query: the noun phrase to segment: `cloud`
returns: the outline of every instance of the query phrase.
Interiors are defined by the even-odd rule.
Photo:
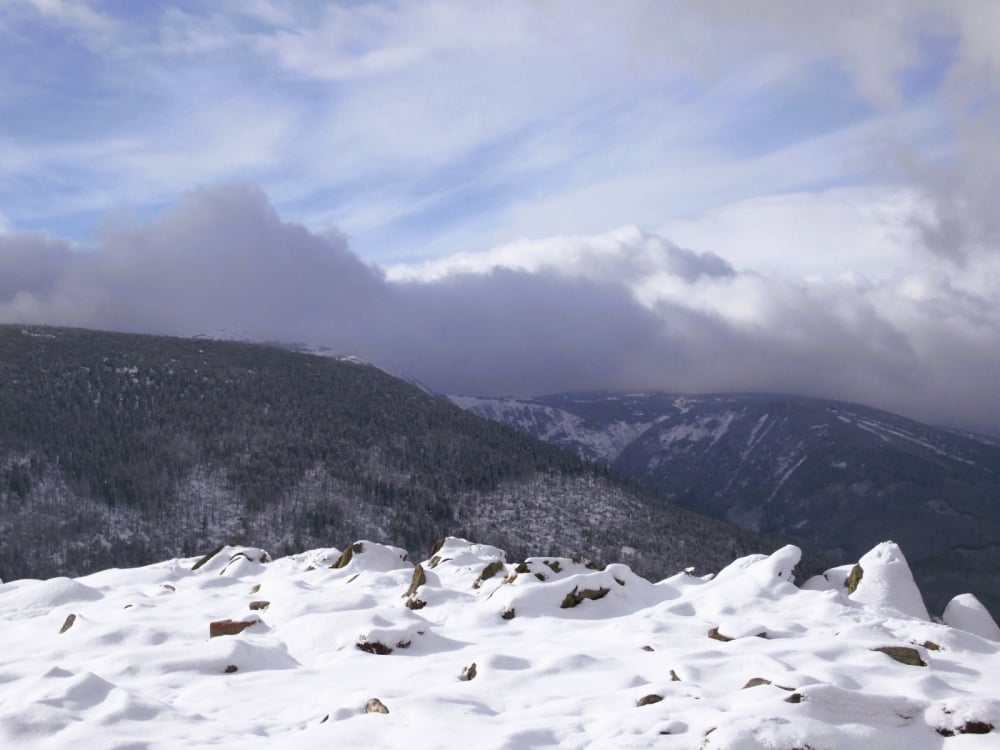
[[[352,235],[356,251],[379,262],[508,244],[520,236],[594,233],[629,223],[648,229],[752,197],[903,177],[883,164],[886,143],[898,136],[906,154],[917,155],[950,136],[932,116],[920,121],[916,109],[939,109],[935,92],[925,101],[909,95],[900,80],[924,63],[923,37],[968,38],[969,59],[980,59],[991,49],[978,24],[960,22],[967,4],[941,5],[922,0],[807,7],[793,0],[775,0],[760,7],[712,0],[642,0],[621,5],[585,0],[491,3],[422,2],[338,3],[108,3],[97,0],[21,0],[0,10],[0,95],[16,116],[5,118],[0,199],[13,226],[71,234],[82,240],[105,212],[127,206],[143,213],[161,207],[192,186],[247,180],[263,185],[285,214],[318,229],[336,224]],[[941,204],[941,227],[954,211]]]
[[[858,278],[805,280],[736,270],[720,256],[679,247],[663,237],[630,228],[595,236],[572,236],[518,243],[442,264],[386,273],[359,260],[339,233],[320,235],[280,218],[260,190],[249,185],[195,191],[149,224],[107,229],[97,247],[82,250],[32,236],[0,234],[0,321],[39,322],[188,335],[202,333],[258,339],[308,341],[361,357],[447,392],[524,394],[585,389],[705,391],[756,390],[793,392],[861,401],[936,422],[995,429],[1000,423],[1000,402],[995,375],[1000,369],[1000,264],[983,259],[975,268],[959,269],[943,261],[876,282]]]

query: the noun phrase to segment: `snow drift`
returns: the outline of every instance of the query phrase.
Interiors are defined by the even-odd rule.
[[[133,570],[109,570],[74,580],[15,581],[0,585],[0,745],[29,748],[162,748],[465,747],[470,736],[484,749],[562,748],[940,748],[944,738],[961,736],[961,747],[997,747],[1000,724],[1000,629],[976,600],[957,596],[941,624],[930,620],[898,546],[880,544],[853,568],[832,570],[798,588],[793,573],[801,552],[792,546],[739,559],[714,576],[684,572],[655,583],[639,578],[624,564],[599,568],[585,559],[537,557],[510,563],[501,549],[449,537],[416,566],[402,550],[367,541],[275,559],[261,549],[228,547],[207,558],[173,560]]]

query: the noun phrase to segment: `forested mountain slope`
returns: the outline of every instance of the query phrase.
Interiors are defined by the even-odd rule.
[[[608,561],[623,559],[648,576],[666,575],[690,564],[708,570],[767,543],[722,523],[666,505],[602,470],[502,425],[475,416],[368,365],[251,344],[20,326],[0,326],[0,579],[78,574],[108,566],[137,564],[180,554],[195,554],[223,542],[252,542],[282,553],[365,538],[388,540],[422,554],[438,537],[455,533],[503,546],[512,552],[577,553]]]

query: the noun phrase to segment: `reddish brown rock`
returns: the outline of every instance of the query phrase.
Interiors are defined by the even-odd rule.
[[[227,635],[237,635],[247,628],[256,624],[258,620],[238,621],[228,619],[226,620],[215,621],[210,623],[210,638]]]

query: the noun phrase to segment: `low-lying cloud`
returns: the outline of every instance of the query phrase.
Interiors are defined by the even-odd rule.
[[[604,235],[523,242],[478,255],[466,255],[417,268],[384,270],[362,263],[339,233],[320,235],[281,220],[260,189],[243,186],[197,191],[147,226],[107,229],[97,247],[77,250],[61,242],[23,234],[0,235],[0,321],[53,324],[183,335],[205,334],[262,340],[306,341],[367,359],[444,392],[523,395],[568,390],[776,391],[856,400],[936,422],[982,429],[1000,428],[1000,302],[995,295],[1000,269],[988,256],[975,269],[933,264],[884,282],[853,279],[810,281],[736,270],[717,254],[678,247],[665,238],[627,227]]]

